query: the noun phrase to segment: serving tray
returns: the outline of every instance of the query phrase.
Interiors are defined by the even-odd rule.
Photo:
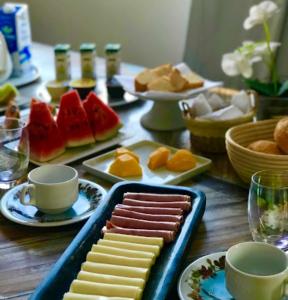
[[[144,140],[131,144],[125,147],[132,151],[139,156],[141,166],[143,173],[141,177],[128,177],[130,178],[119,177],[108,172],[110,165],[115,158],[115,149],[109,152],[84,161],[82,162],[84,169],[94,175],[114,183],[125,180],[130,180],[143,183],[164,184],[179,184],[179,183],[208,170],[211,164],[211,160],[202,156],[194,155],[196,159],[196,166],[189,170],[181,172],[174,172],[169,170],[164,167],[154,170],[150,170],[147,165],[149,155],[154,151],[160,147],[164,147],[170,149],[173,155],[178,149],[167,145],[152,141],[147,140]]]
[[[190,195],[193,203],[192,209],[185,219],[175,241],[164,246],[155,264],[152,268],[150,276],[144,291],[142,300],[163,300],[167,297],[170,288],[177,280],[179,273],[179,269],[183,255],[191,237],[201,219],[205,209],[206,198],[204,193],[195,189],[184,187],[157,185],[150,185],[134,182],[121,182],[113,186],[113,187],[78,234],[53,267],[50,272],[38,287],[30,298],[32,300],[59,300],[63,298],[63,294],[68,291],[71,283],[76,277],[81,267],[81,264],[86,260],[86,256],[92,246],[101,236],[101,229],[110,217],[115,205],[121,202],[125,192],[134,192],[182,194]]]

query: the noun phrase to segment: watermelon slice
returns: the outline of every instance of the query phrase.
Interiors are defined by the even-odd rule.
[[[30,155],[31,159],[41,162],[44,162],[52,159],[62,154],[65,150],[65,143],[55,121],[47,104],[36,100],[32,99],[29,119],[27,127],[28,129],[30,148]]]
[[[89,144],[95,142],[88,120],[87,115],[84,109],[78,93],[78,92],[74,90],[64,94],[61,98],[60,106],[59,111],[57,117],[57,124],[63,135],[65,139],[66,145],[68,147],[74,147]]]
[[[118,133],[119,129],[122,125],[119,117],[113,109],[108,106],[99,99],[94,92],[90,92],[87,98],[83,102],[84,109],[85,109],[88,116],[89,121],[94,137],[96,141],[101,141],[106,140],[110,138]]]

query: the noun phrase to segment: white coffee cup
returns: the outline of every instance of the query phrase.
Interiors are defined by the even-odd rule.
[[[233,297],[237,300],[280,300],[285,294],[285,288],[288,277],[288,262],[285,252],[270,244],[259,242],[245,242],[233,246],[229,248],[226,254],[225,270],[226,272],[226,287]]]
[[[28,173],[28,177],[29,183],[22,188],[20,196],[20,202],[24,205],[31,205],[36,207],[42,212],[51,214],[60,213],[70,208],[77,199],[78,197],[78,173],[74,168],[63,165],[45,165],[34,169]],[[29,200],[27,201],[26,193],[29,193]]]

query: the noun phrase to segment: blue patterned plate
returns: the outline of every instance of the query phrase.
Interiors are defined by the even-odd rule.
[[[178,283],[178,293],[181,300],[232,300],[234,299],[226,289],[225,280],[225,252],[218,252],[202,257],[195,261],[186,268],[182,274]]]
[[[9,191],[2,197],[1,204],[1,213],[10,220],[17,223],[28,226],[43,227],[52,227],[65,225],[81,221],[89,217],[97,207],[106,194],[104,188],[97,184],[87,180],[79,179],[79,197],[70,209],[62,213],[56,214],[46,214],[41,212],[33,206],[25,206],[20,203],[19,196],[21,190],[25,183],[15,187]]]

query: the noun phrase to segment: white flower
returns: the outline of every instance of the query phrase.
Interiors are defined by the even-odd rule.
[[[261,224],[265,229],[265,227],[269,227],[274,230],[279,228],[282,229],[283,229],[283,223],[285,211],[280,207],[278,207],[275,205],[274,204],[273,208],[268,210],[264,212],[260,219]]]
[[[260,4],[252,6],[249,11],[249,15],[244,22],[243,27],[247,30],[251,29],[253,27],[258,24],[263,24],[261,23],[265,22],[276,13],[280,10],[279,9],[277,5],[272,1],[264,1],[260,3]]]
[[[237,50],[232,53],[225,54],[223,55],[221,65],[222,69],[226,75],[231,76],[236,76],[240,74],[246,78],[250,78],[251,77],[253,73],[252,66],[253,61],[250,60],[248,56],[244,55],[239,51],[238,52]]]

